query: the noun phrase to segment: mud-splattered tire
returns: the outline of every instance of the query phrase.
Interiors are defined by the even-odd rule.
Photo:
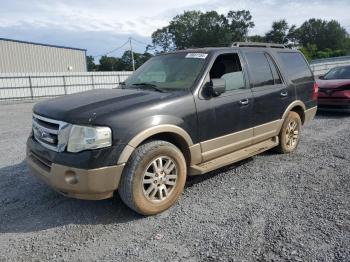
[[[134,151],[124,169],[118,190],[122,201],[129,207],[140,214],[147,215],[152,215],[163,212],[174,204],[183,191],[186,180],[187,171],[186,162],[182,153],[175,145],[165,141],[156,140],[147,142],[140,146]]]
[[[276,150],[280,153],[286,154],[287,153],[291,153],[296,150],[300,140],[301,129],[302,125],[301,119],[298,113],[291,111],[288,115],[283,124],[279,134],[279,144],[276,148]]]

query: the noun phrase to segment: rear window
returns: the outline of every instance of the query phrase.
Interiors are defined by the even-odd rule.
[[[313,77],[310,68],[309,68],[307,63],[303,56],[299,53],[295,52],[279,52],[278,54],[282,63],[283,63],[289,77],[293,83],[300,83],[308,81],[313,80]]]
[[[249,65],[249,69],[251,73],[253,87],[260,87],[268,85],[274,85],[274,78],[268,61],[264,53],[262,52],[246,52],[246,58]]]

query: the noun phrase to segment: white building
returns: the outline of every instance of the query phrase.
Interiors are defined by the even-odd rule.
[[[60,46],[35,43],[22,41],[0,38],[0,73],[25,73],[48,72],[87,72],[86,50],[82,49]]]

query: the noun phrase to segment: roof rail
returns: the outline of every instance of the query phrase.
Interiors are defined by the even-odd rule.
[[[233,47],[257,47],[274,48],[286,48],[286,46],[282,44],[269,43],[251,42],[235,42],[230,46]]]

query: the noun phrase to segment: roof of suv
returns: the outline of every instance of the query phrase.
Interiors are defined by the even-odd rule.
[[[231,45],[233,46],[227,47],[212,47],[196,48],[192,48],[180,50],[177,50],[169,52],[167,54],[183,52],[201,52],[210,53],[219,51],[238,50],[236,49],[250,50],[254,49],[259,50],[274,50],[290,52],[291,51],[298,52],[298,50],[287,48],[283,45],[278,44],[260,43],[235,43]]]

